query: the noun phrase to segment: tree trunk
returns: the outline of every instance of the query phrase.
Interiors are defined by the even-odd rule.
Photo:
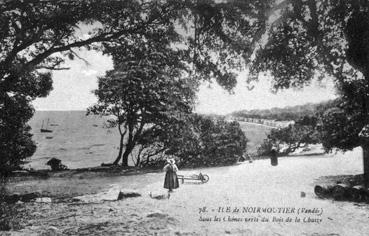
[[[143,146],[141,146],[138,152],[137,156],[137,160],[136,164],[137,168],[139,166],[141,166],[141,157],[142,153],[145,149],[145,147]]]
[[[367,189],[369,186],[369,142],[368,140],[364,140],[366,141],[361,146],[363,150],[363,157],[364,175],[364,184]]]
[[[137,161],[135,165],[137,167],[140,165],[141,159],[140,155],[137,156]]]
[[[121,135],[120,141],[119,152],[117,157],[113,163],[114,165],[118,165],[119,162],[122,156],[124,143],[124,135]]]
[[[122,166],[127,167],[128,165],[128,158],[130,153],[132,152],[134,145],[127,145],[127,147],[123,154],[122,159]]]

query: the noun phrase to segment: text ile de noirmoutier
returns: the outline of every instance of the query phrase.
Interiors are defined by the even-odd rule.
[[[319,224],[322,222],[323,208],[293,207],[281,207],[259,206],[219,206],[215,208],[211,208],[204,206],[198,209],[199,217],[199,221],[206,222],[228,222],[251,223],[300,223]]]

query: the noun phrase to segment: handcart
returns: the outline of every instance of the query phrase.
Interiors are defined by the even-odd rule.
[[[182,179],[181,180],[182,185],[184,182],[184,180],[197,180],[202,182],[203,183],[207,183],[209,180],[209,176],[205,174],[202,174],[201,171],[198,175],[196,174],[190,176],[178,175],[177,174],[178,179]]]

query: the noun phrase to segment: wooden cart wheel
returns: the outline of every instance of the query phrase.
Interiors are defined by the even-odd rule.
[[[209,180],[209,176],[205,174],[203,176],[202,174],[201,182],[203,183],[207,183]]]

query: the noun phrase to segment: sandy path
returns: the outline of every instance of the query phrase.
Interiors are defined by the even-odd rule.
[[[335,202],[317,199],[313,192],[313,181],[321,176],[332,175],[345,175],[362,173],[362,166],[360,150],[356,150],[345,155],[340,154],[324,157],[281,158],[277,167],[270,166],[269,161],[257,161],[251,164],[245,163],[235,167],[228,167],[204,170],[204,172],[211,176],[211,181],[204,185],[192,185],[188,184],[181,186],[166,208],[179,219],[183,226],[190,226],[189,229],[201,229],[201,233],[216,234],[233,233],[243,235],[256,235],[265,233],[267,235],[309,235],[313,234],[322,235],[330,234],[345,235],[366,235],[369,230],[369,209],[365,206],[359,206],[346,202]],[[323,210],[322,215],[288,213],[274,214],[242,213],[243,207],[289,207],[297,210],[302,208]],[[263,216],[272,220],[273,216],[282,217],[285,221],[286,217],[291,217],[293,222],[273,222],[265,223],[259,221]],[[227,220],[228,216],[235,218],[258,218],[259,222],[231,222]],[[198,220],[200,216],[214,219],[214,215],[222,219],[226,217],[226,222],[202,222]],[[217,208],[230,206],[232,210],[239,207],[240,213],[219,213]],[[306,216],[322,222],[294,223],[295,217],[300,218],[302,222]],[[205,207],[209,209],[207,213],[199,214],[199,208]],[[306,192],[306,197],[301,198],[301,191]],[[160,207],[165,209],[165,205]]]
[[[285,158],[280,158],[278,167],[272,167],[268,160],[257,161],[253,163],[244,163],[237,166],[191,170],[181,170],[180,174],[189,175],[202,171],[210,176],[210,180],[207,184],[185,183],[171,195],[170,199],[161,200],[151,199],[148,195],[149,191],[155,194],[165,193],[162,189],[164,173],[152,173],[134,177],[130,177],[130,181],[135,182],[135,178],[151,180],[150,183],[139,186],[128,183],[124,177],[114,178],[114,184],[109,192],[91,197],[93,203],[73,205],[69,204],[29,204],[30,210],[34,209],[34,215],[25,229],[17,233],[26,235],[44,233],[48,235],[77,235],[206,235],[347,235],[366,235],[369,230],[369,208],[364,205],[357,205],[347,202],[336,202],[318,199],[313,195],[314,180],[322,176],[357,174],[362,173],[362,166],[360,149],[349,153],[324,156]],[[116,202],[99,202],[99,197],[108,198],[110,193],[113,198],[118,190],[128,187],[139,192],[144,196]],[[274,213],[242,212],[245,207],[256,207],[272,209],[282,208],[291,212],[283,213]],[[233,210],[238,207],[239,212],[218,212],[220,206],[225,210],[229,207]],[[300,212],[302,208],[309,209],[316,209],[320,214]],[[200,217],[205,218],[211,218],[210,222],[199,221]],[[206,207],[206,212],[200,214],[198,209]],[[284,220],[282,222],[273,222],[273,217]],[[261,222],[261,218],[269,218],[269,223]],[[300,197],[302,191],[306,193],[306,197]],[[229,217],[242,222],[229,221]],[[220,222],[213,221],[215,216],[219,218]],[[292,222],[285,222],[287,217],[291,218]],[[305,222],[309,218],[317,222]],[[296,216],[302,222],[295,222]]]

